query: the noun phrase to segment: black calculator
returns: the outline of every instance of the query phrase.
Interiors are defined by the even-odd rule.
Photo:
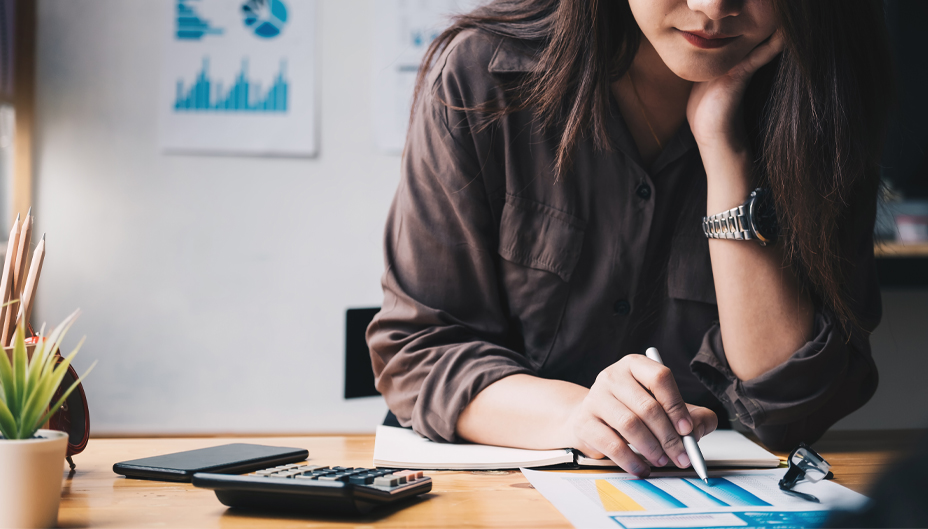
[[[431,491],[433,480],[419,471],[404,470],[317,466],[302,463],[282,465],[242,475],[199,473],[193,475],[192,484],[197,487],[214,490],[219,501],[227,506],[238,509],[329,514],[365,514],[378,507],[397,503]]]

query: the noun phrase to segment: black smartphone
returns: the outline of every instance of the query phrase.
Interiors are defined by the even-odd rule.
[[[115,473],[131,478],[178,482],[191,482],[193,474],[198,472],[232,474],[241,474],[261,469],[305,460],[308,456],[308,450],[296,448],[280,447],[240,443],[236,443],[207,448],[187,451],[115,463],[113,469]]]

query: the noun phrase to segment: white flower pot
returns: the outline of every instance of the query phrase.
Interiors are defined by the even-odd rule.
[[[67,447],[67,434],[57,431],[41,429],[36,434],[41,439],[19,440],[0,439],[0,528],[39,528],[56,526],[60,499],[65,456]]]

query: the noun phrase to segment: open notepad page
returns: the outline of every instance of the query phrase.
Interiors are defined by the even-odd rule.
[[[413,469],[482,470],[528,467],[529,468],[560,464],[575,464],[574,452],[568,449],[546,450],[530,450],[471,444],[435,443],[407,429],[385,426],[378,426],[376,435],[373,465],[380,467],[388,467]],[[779,465],[779,459],[736,431],[715,431],[698,442],[709,467],[775,467]],[[598,460],[579,455],[575,463],[588,466],[616,466],[609,459]]]
[[[410,469],[481,470],[528,467],[537,467],[574,462],[574,453],[569,449],[546,450],[529,450],[473,444],[436,443],[425,438],[408,429],[385,426],[378,426],[376,434],[373,464],[378,467],[388,467]]]
[[[699,440],[698,444],[708,467],[737,467],[774,468],[778,466],[780,462],[779,458],[752,441],[739,432],[732,430],[716,430]],[[582,455],[577,456],[577,464],[584,466],[601,466],[614,467],[615,463],[608,459],[593,459]]]

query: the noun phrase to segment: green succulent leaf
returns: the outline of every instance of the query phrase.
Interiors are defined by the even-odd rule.
[[[33,391],[29,397],[29,401],[24,405],[21,417],[20,429],[21,435],[25,435],[26,430],[33,428],[35,422],[45,411],[48,404],[52,399],[56,390],[61,384],[69,366],[71,361],[77,352],[75,351],[58,364],[48,377],[43,378],[39,386]]]
[[[14,398],[9,403],[10,410],[14,415],[20,415],[24,404],[25,394],[26,367],[28,359],[25,345],[22,340],[18,340],[14,345],[13,352]]]
[[[64,401],[93,368],[96,363],[71,385],[53,405],[48,406],[60,387],[72,360],[83,344],[83,339],[67,357],[59,361],[55,353],[80,311],[76,311],[50,332],[48,338],[40,338],[30,359],[25,342],[25,325],[21,322],[14,333],[12,357],[12,363],[5,352],[0,352],[0,433],[7,439],[28,439],[60,408]]]
[[[5,439],[15,439],[15,435],[17,432],[16,424],[12,414],[5,403],[0,403],[0,434],[2,434]]]
[[[35,349],[27,370],[26,386],[26,393],[30,392],[36,386],[41,375],[45,368],[46,358],[44,343],[40,343]],[[24,338],[25,334],[24,324],[20,323],[17,327],[14,337],[14,344],[22,343],[25,348]],[[23,340],[20,339],[22,334]]]
[[[4,350],[4,354],[0,355],[0,386],[3,389],[0,392],[3,396],[4,404],[8,406],[14,397],[15,387],[13,380],[14,379],[12,365]]]
[[[62,395],[57,402],[50,406],[48,412],[39,420],[35,424],[35,429],[37,429],[43,424],[50,419],[53,414],[59,409],[67,398],[93,369],[97,363],[95,360],[94,363],[86,370],[84,374],[75,381]]]

